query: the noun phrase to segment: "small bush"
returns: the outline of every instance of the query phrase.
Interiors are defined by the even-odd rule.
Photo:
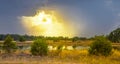
[[[3,44],[3,49],[5,52],[6,53],[12,53],[16,51],[17,47],[16,42],[13,42],[13,38],[9,35],[5,38],[5,40]]]
[[[76,44],[75,43],[72,47],[75,49],[78,45]]]
[[[112,48],[111,42],[106,39],[105,37],[101,36],[97,37],[96,36],[96,40],[90,45],[89,53],[95,55],[102,55],[107,56],[111,54]]]
[[[47,55],[48,51],[48,45],[47,45],[45,40],[43,39],[39,39],[35,40],[33,44],[31,46],[31,53],[34,55],[38,56],[42,56]]]
[[[64,45],[59,45],[57,48],[57,50],[62,50],[63,46]]]
[[[22,42],[26,41],[24,37],[22,36],[20,36],[19,39],[20,42]]]
[[[63,45],[58,45],[56,52],[57,53],[55,54],[60,56],[61,53],[63,49]]]

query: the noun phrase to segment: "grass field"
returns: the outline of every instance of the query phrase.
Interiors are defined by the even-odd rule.
[[[120,64],[120,50],[118,49],[117,48],[119,48],[120,48],[120,44],[116,43],[113,43],[115,44],[111,44],[117,49],[113,49],[112,52],[112,54],[111,55],[107,57],[103,56],[99,56],[89,55],[88,51],[87,49],[77,50],[64,50],[60,51],[54,50],[49,51],[48,55],[46,56],[41,57],[39,56],[31,56],[30,52],[29,51],[29,50],[24,51],[24,53],[20,54],[22,52],[18,50],[17,49],[16,53],[9,55],[0,54],[0,64],[12,64],[10,63],[19,64]],[[51,45],[55,46],[62,45],[75,45],[84,46],[88,46],[90,45],[92,41],[88,41],[88,40],[86,41],[78,41],[74,42],[70,41],[64,41],[54,42],[48,41],[48,44]]]
[[[113,50],[113,54],[107,57],[101,56],[99,56],[89,55],[87,50],[71,50],[73,51],[67,50],[62,50],[62,51],[58,53],[58,51],[49,51],[48,56],[41,57],[37,56],[22,55],[22,56],[16,54],[7,56],[6,57],[0,56],[0,64],[7,63],[23,64],[120,64],[120,51],[117,50]]]

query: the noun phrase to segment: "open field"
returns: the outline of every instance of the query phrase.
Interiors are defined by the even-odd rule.
[[[73,51],[67,50],[63,50],[63,51],[59,53],[56,51],[49,51],[48,56],[41,57],[39,56],[35,57],[37,56],[31,56],[28,54],[23,55],[19,55],[15,54],[7,56],[1,55],[0,60],[0,64],[7,63],[11,63],[26,64],[120,64],[120,51],[116,50],[113,50],[113,54],[107,57],[101,56],[96,56],[92,55],[92,56],[88,54],[88,51],[86,50],[71,50]]]
[[[0,57],[0,64],[12,63],[19,64],[120,64],[120,52],[119,47],[120,49],[120,44],[118,43],[114,43],[111,45],[117,49],[113,49],[112,52],[112,53],[114,53],[107,57],[101,56],[99,56],[90,55],[89,56],[88,51],[87,49],[75,50],[64,50],[60,51],[56,50],[49,50],[49,52],[47,56],[39,57],[41,56],[32,56],[30,52],[29,51],[31,50],[25,50],[21,52],[21,50],[17,50],[14,54],[8,55],[2,54],[1,52]],[[52,41],[48,40],[50,41],[47,41],[48,45],[57,46],[61,45],[70,46],[76,45],[81,46],[88,46],[93,42],[89,40],[83,41],[78,41],[74,42],[70,41],[60,41],[56,42]],[[27,41],[25,42],[17,42],[17,45],[20,46],[30,46],[32,42],[33,41]],[[2,45],[2,41],[3,42],[2,40],[0,44]]]

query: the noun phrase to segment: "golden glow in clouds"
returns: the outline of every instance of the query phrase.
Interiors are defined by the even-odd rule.
[[[62,20],[59,16],[59,15],[54,12],[56,11],[40,11],[34,16],[23,16],[21,17],[22,21],[22,23],[26,29],[27,30],[27,34],[39,36],[39,35],[48,36],[66,36],[70,37],[74,36],[74,29],[73,31],[71,24],[70,26],[68,22],[65,22],[65,20]]]

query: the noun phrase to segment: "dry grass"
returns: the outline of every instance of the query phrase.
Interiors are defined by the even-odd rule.
[[[65,50],[61,52],[59,56],[60,61],[61,59],[65,61],[69,61],[67,62],[71,61],[69,62],[75,62],[77,64],[77,63],[80,64],[78,63],[87,64],[120,64],[120,51],[116,50],[113,50],[113,54],[107,57],[101,56],[93,56],[92,54],[92,56],[88,54],[88,51],[86,50],[75,50],[71,51]]]
[[[116,50],[113,50],[113,54],[107,57],[101,56],[97,56],[89,55],[87,50],[70,50],[72,51],[68,50],[62,50],[61,52],[55,51],[50,51],[48,55],[49,56],[42,57],[28,56],[14,56],[4,57],[0,57],[0,64],[7,63],[24,64],[120,64],[120,51]]]
[[[53,40],[49,40],[46,42],[50,45],[54,46],[63,45],[67,46],[71,45],[75,45],[86,46],[90,45],[93,41],[94,40],[83,40],[85,41],[80,40],[73,42],[71,41],[73,40],[61,40],[57,42],[51,41]]]

